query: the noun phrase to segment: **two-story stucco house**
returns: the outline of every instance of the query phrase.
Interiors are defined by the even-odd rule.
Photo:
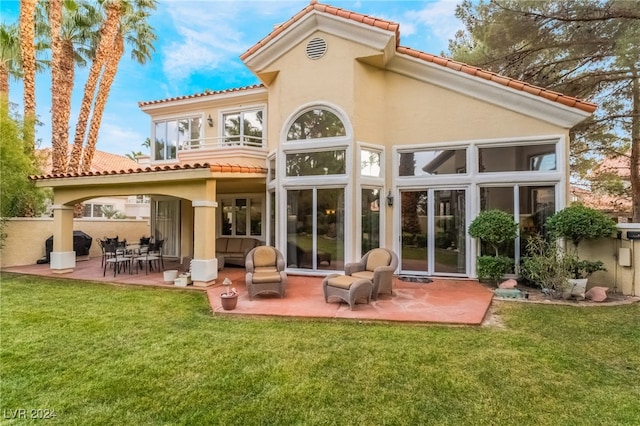
[[[51,268],[62,272],[75,266],[71,249],[71,207],[79,200],[109,195],[149,194],[152,198],[152,230],[167,241],[165,256],[192,256],[192,276],[199,285],[217,278],[216,237],[257,238],[280,249],[286,255],[289,273],[320,274],[343,270],[344,263],[359,259],[369,248],[381,246],[394,250],[401,260],[398,273],[435,276],[475,277],[479,245],[466,234],[469,223],[481,210],[497,208],[513,213],[523,235],[538,229],[546,216],[564,207],[568,199],[568,159],[569,129],[589,116],[597,107],[593,104],[400,45],[398,24],[313,2],[240,56],[246,65],[261,81],[259,85],[139,103],[142,110],[150,116],[152,142],[149,168],[84,175],[37,177],[38,185],[54,187],[56,236]],[[509,247],[513,256],[520,258],[520,238]]]

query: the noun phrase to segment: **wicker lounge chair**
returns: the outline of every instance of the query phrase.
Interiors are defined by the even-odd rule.
[[[353,263],[349,263],[345,265],[345,275],[360,278],[364,278],[369,280],[373,283],[372,296],[373,300],[377,300],[378,294],[385,293],[393,294],[393,290],[392,286],[393,280],[393,275],[398,266],[398,257],[393,251],[382,248],[375,248],[366,253],[359,262]]]
[[[287,276],[285,270],[285,261],[282,253],[275,248],[270,246],[257,246],[248,253],[245,261],[246,275],[246,285],[250,300],[256,295],[264,293],[277,293],[282,299],[285,295]]]

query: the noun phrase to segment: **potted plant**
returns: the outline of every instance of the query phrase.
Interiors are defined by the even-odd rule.
[[[616,225],[614,221],[601,212],[578,203],[574,203],[548,218],[545,223],[548,232],[552,237],[565,239],[572,243],[572,249],[567,248],[565,254],[569,260],[567,264],[570,274],[567,288],[564,293],[566,297],[576,296],[584,298],[588,279],[591,274],[597,271],[605,270],[603,262],[579,259],[579,245],[582,241],[599,239],[611,236],[616,230]]]
[[[237,304],[238,293],[236,289],[231,287],[231,281],[228,277],[223,280],[223,284],[226,288],[225,292],[221,293],[221,304],[224,310],[234,310]]]
[[[503,243],[512,241],[516,238],[518,226],[515,222],[512,215],[502,210],[494,209],[492,210],[482,211],[471,223],[469,227],[469,233],[471,237],[479,239],[493,248],[495,255],[482,255],[477,258],[477,268],[478,278],[482,280],[487,279],[491,280],[497,284],[503,276],[511,270],[514,263],[513,259],[508,256],[501,255],[499,251],[500,247]]]

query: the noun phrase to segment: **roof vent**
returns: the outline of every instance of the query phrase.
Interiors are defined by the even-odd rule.
[[[327,48],[327,44],[325,40],[317,37],[310,40],[307,45],[306,49],[306,53],[308,58],[313,60],[321,58],[326,52]]]

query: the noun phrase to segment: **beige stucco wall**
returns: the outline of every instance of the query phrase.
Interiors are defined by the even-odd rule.
[[[4,247],[0,252],[0,267],[35,264],[37,260],[45,256],[45,242],[53,233],[53,218],[13,218],[8,220],[6,230],[7,236]],[[96,239],[101,239],[106,236],[112,237],[117,235],[121,240],[138,241],[141,236],[150,236],[149,220],[124,219],[120,220],[74,219],[74,230],[81,230],[93,238],[89,257],[101,256],[101,251]]]
[[[593,274],[589,279],[588,284],[588,288],[595,286],[604,286],[623,294],[628,295],[640,296],[640,241],[626,239],[626,231],[640,231],[640,224],[619,224],[618,229],[622,231],[622,238],[618,239],[612,238],[581,242],[579,248],[579,254],[581,258],[592,260],[599,260],[604,263],[607,271],[600,271]],[[629,248],[631,251],[631,266],[619,266],[618,256],[621,248]]]
[[[362,77],[362,70],[356,74],[356,63],[353,58],[373,55],[378,52],[359,44],[350,42],[332,35],[317,31],[306,38],[284,55],[270,65],[264,72],[278,71],[278,75],[269,87],[269,137],[272,148],[274,142],[279,141],[282,129],[293,114],[298,112],[301,107],[308,104],[329,103],[335,105],[346,113],[353,122],[357,88],[356,81]],[[316,60],[308,59],[306,53],[306,42],[315,37],[323,37],[328,45],[327,53],[321,58]],[[375,97],[375,87],[370,87],[371,94]]]

